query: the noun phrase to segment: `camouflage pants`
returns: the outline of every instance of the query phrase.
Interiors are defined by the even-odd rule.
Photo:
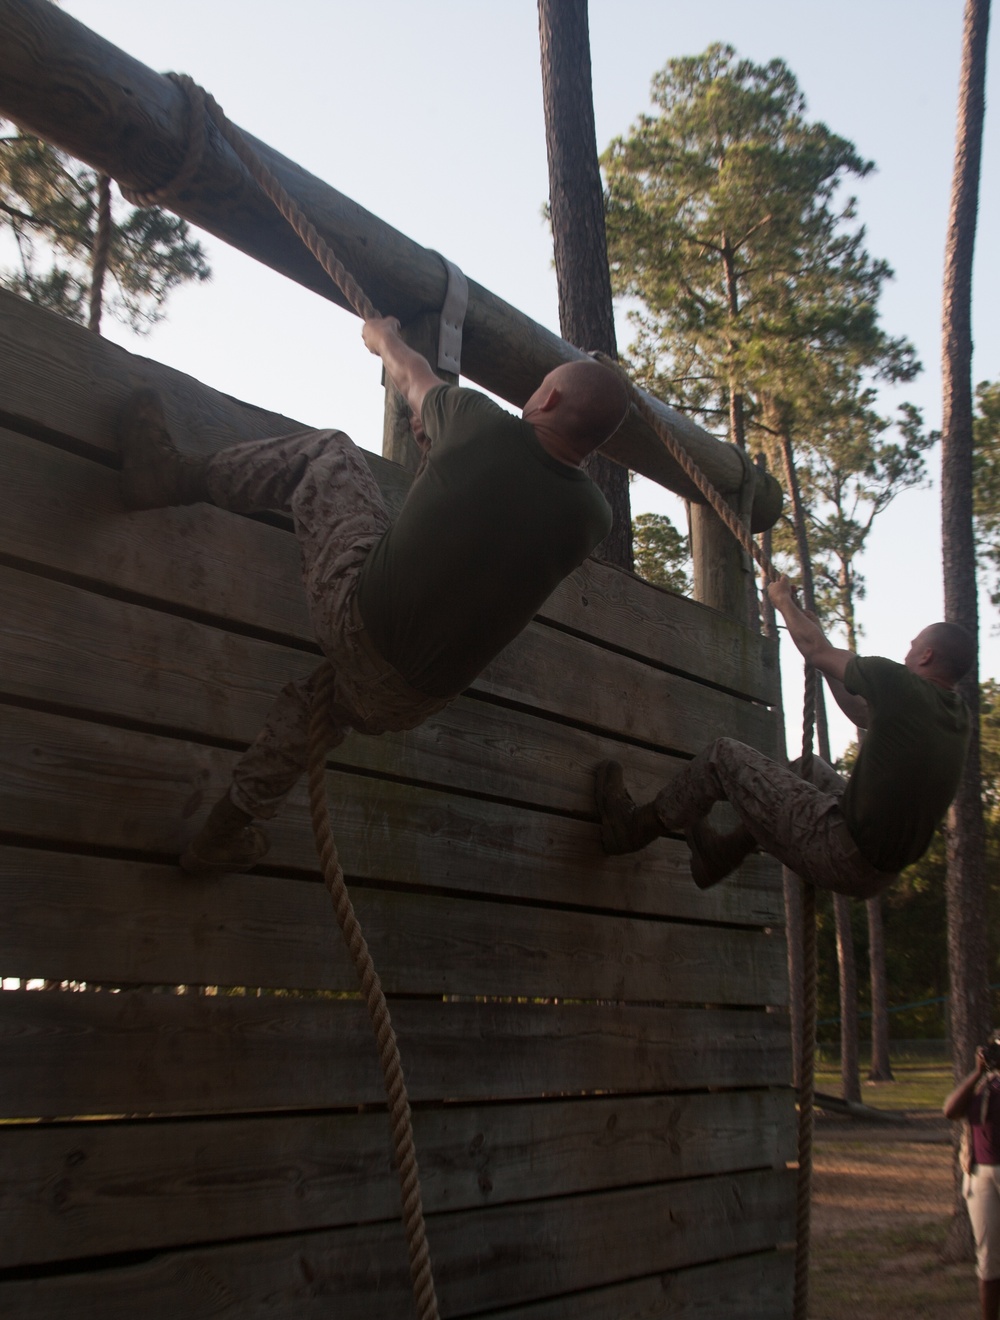
[[[721,738],[705,749],[670,781],[655,799],[655,812],[665,830],[685,829],[707,814],[716,802],[729,801],[747,833],[747,853],[757,845],[814,886],[861,898],[871,897],[896,877],[877,870],[860,852],[848,830],[839,802],[846,784],[826,762],[814,757],[810,781],[803,780],[793,767],[786,768],[751,747],[729,738]]]
[[[370,734],[415,727],[449,701],[417,692],[374,650],[356,607],[357,579],[369,553],[388,527],[390,519],[378,486],[360,450],[343,432],[305,430],[281,437],[252,441],[222,450],[210,459],[207,470],[208,491],[214,505],[240,513],[282,510],[292,515],[302,555],[303,577],[311,622],[321,647],[335,674],[332,710],[336,745],[351,727]],[[309,709],[319,670],[305,680],[289,683],[276,699],[257,738],[235,767],[229,796],[234,804],[258,819],[273,816],[303,773],[307,762]]]

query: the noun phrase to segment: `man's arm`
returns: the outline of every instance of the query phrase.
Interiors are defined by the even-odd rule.
[[[830,691],[841,710],[856,727],[862,729],[867,729],[870,721],[870,713],[868,702],[861,696],[848,692],[842,681],[826,673],[825,677]]]
[[[986,1071],[986,1061],[981,1046],[976,1052],[976,1066],[949,1095],[944,1102],[943,1111],[946,1118],[952,1121],[960,1120],[966,1116],[978,1082]]]
[[[422,355],[406,344],[401,335],[399,322],[394,316],[365,321],[362,330],[364,342],[371,352],[381,358],[387,373],[413,413],[419,418],[425,396],[432,389],[444,383]]]
[[[854,711],[844,708],[834,683],[842,690],[850,705],[855,701],[842,685],[847,665],[853,657],[852,652],[834,647],[825,636],[818,624],[805,613],[793,600],[791,583],[785,575],[767,587],[770,601],[783,617],[792,640],[806,661],[831,681],[831,691],[848,716],[853,719]],[[862,703],[865,707],[863,723],[867,724],[867,703]]]

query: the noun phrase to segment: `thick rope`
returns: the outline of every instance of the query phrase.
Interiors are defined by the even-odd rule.
[[[798,1160],[795,1277],[793,1311],[794,1320],[807,1320],[815,1084],[814,1078],[817,999],[816,901],[814,886],[803,883],[803,1027],[800,1075],[796,1080],[798,1105]],[[617,361],[602,354],[593,355],[615,371],[625,383],[634,405],[680,467],[746,552],[757,561],[768,584],[780,576],[769,556],[755,540],[747,526],[668,429]],[[809,665],[805,665],[801,777],[808,780],[811,774],[816,700],[816,671]]]
[[[393,1142],[395,1146],[414,1295],[420,1320],[436,1320],[439,1315],[424,1224],[420,1184],[411,1114],[398,1046],[383,989],[345,883],[332,832],[325,783],[326,752],[333,738],[329,714],[335,673],[328,663],[322,664],[311,709],[309,731],[308,787],[312,821],[325,884],[331,896],[338,922],[359,975],[361,992],[366,1002],[377,1041],[390,1113]]]
[[[331,896],[339,924],[356,969],[376,1037],[390,1114],[390,1122],[401,1188],[403,1218],[415,1302],[420,1320],[440,1320],[423,1212],[411,1111],[396,1037],[380,980],[349,896],[333,838],[325,787],[326,754],[333,740],[329,715],[334,675],[330,664],[323,664],[314,694],[310,716],[307,770],[312,823],[325,884]],[[379,317],[378,311],[301,210],[211,96],[187,75],[169,74],[170,78],[186,93],[188,104],[188,144],[179,172],[165,185],[143,193],[125,192],[127,199],[138,205],[160,205],[195,179],[204,150],[209,117],[261,188],[278,209],[363,320]]]
[[[383,992],[348,895],[334,846],[325,793],[325,758],[330,740],[328,714],[333,675],[328,664],[323,669],[314,697],[309,736],[309,786],[313,825],[324,874],[344,935],[353,956],[379,1042],[391,1111],[403,1196],[404,1214],[415,1294],[421,1319],[435,1320],[438,1314],[425,1235],[409,1108],[398,1051]],[[359,284],[323,240],[305,214],[222,111],[215,99],[186,75],[172,74],[167,75],[187,93],[189,108],[188,147],[180,171],[168,184],[144,194],[124,193],[139,205],[158,205],[194,178],[204,150],[206,117],[210,117],[230,147],[364,321],[380,315]],[[816,1002],[815,895],[806,885],[812,916],[812,955],[810,975],[807,937],[804,1017],[812,1022],[811,1039],[803,1042],[803,1077],[807,1053],[809,1058],[808,1083],[799,1086],[799,1223],[805,1222],[805,1248],[797,1243],[795,1320],[805,1320],[806,1289],[799,1290],[799,1269],[808,1270],[808,1203],[811,1169]],[[780,575],[737,514],[658,417],[617,361],[601,353],[593,355],[621,376],[635,406],[674,459],[748,554],[760,565],[769,583]],[[807,768],[812,755],[812,703],[803,723],[808,729],[808,744],[803,744],[803,766]],[[804,1215],[801,1201],[803,1184],[807,1200]],[[807,669],[807,699],[812,671]]]
[[[99,336],[102,316],[104,283],[109,262],[112,230],[111,219],[111,178],[103,173],[98,178],[97,221],[91,259],[91,280],[88,329]]]

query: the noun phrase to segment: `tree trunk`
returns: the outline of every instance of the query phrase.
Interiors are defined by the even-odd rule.
[[[882,900],[879,894],[866,901],[866,910],[869,938],[869,974],[871,1005],[871,1058],[869,1080],[877,1082],[894,1082],[891,1064],[889,1038],[889,1012]],[[848,649],[854,653],[858,651],[853,594],[853,578],[844,564],[842,568],[840,580],[843,613],[846,620]],[[864,729],[856,728],[859,747],[864,737]]]
[[[559,300],[560,331],[563,337],[575,346],[617,357],[611,286],[607,256],[603,189],[597,151],[593,104],[587,0],[538,0],[540,45],[549,176],[549,202]],[[610,503],[615,521],[611,532],[596,554],[631,571],[633,561],[628,471],[597,453],[588,460],[587,469]]]
[[[990,0],[966,0],[955,159],[945,258],[943,304],[942,533],[945,618],[967,628],[978,641],[978,611],[975,548],[972,515],[972,379],[971,280],[977,213],[985,96],[985,73]],[[987,918],[984,837],[978,733],[978,663],[959,687],[972,712],[973,736],[965,771],[948,819],[947,848],[948,951],[953,1062],[956,1081],[972,1069],[976,1046],[983,1041],[990,1025],[986,931]],[[956,1163],[955,1211],[945,1250],[945,1259],[971,1259],[971,1237]]]
[[[890,1082],[895,1080],[892,1072],[889,1039],[888,986],[886,969],[884,929],[881,896],[877,895],[866,901],[866,908],[869,936],[869,968],[872,1012],[871,1025],[871,1063],[868,1076],[871,1082]]]

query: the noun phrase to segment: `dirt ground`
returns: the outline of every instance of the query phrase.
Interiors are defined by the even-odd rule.
[[[818,1115],[815,1134],[809,1320],[842,1320],[846,1313],[858,1320],[979,1320],[973,1264],[942,1265],[940,1257],[952,1211],[951,1145],[949,1124],[942,1117],[912,1117],[904,1124],[837,1121]]]
[[[943,1117],[910,1118],[905,1125],[831,1121],[818,1116],[815,1132],[812,1223],[813,1234],[898,1225],[901,1220],[915,1222],[948,1219],[953,1197],[950,1124]]]

